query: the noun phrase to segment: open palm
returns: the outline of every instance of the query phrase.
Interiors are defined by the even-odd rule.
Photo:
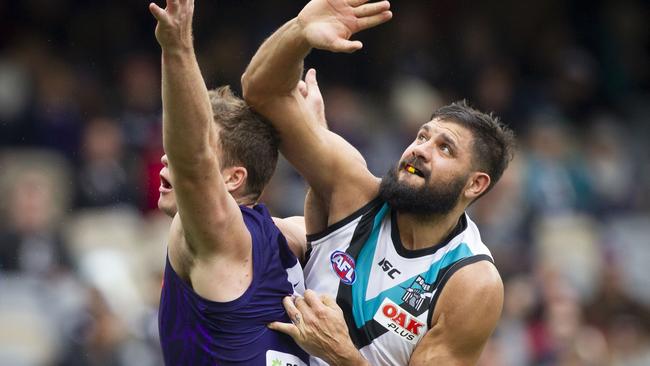
[[[383,23],[391,19],[390,5],[389,1],[383,1],[370,3],[366,0],[312,0],[303,9],[298,16],[298,22],[302,26],[305,37],[312,47],[337,52],[354,52],[362,47],[362,43],[358,41],[351,41],[350,37],[359,31],[370,28]]]

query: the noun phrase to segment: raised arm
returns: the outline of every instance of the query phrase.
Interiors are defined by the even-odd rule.
[[[251,247],[242,244],[250,241],[250,235],[247,231],[237,204],[228,191],[221,174],[217,153],[219,144],[217,131],[206,86],[200,72],[193,48],[192,32],[193,0],[168,0],[165,10],[152,3],[148,8],[157,20],[156,37],[162,49],[163,144],[169,161],[169,167],[178,207],[178,213],[172,225],[172,241],[176,239],[185,240],[195,257],[207,260],[217,254],[236,258],[245,258]]]
[[[270,120],[281,135],[281,149],[286,158],[294,165],[328,206],[330,223],[345,217],[377,194],[378,182],[359,160],[351,157],[350,150],[356,150],[339,136],[320,126],[309,109],[296,86],[302,73],[303,60],[313,47],[338,52],[352,52],[362,47],[360,42],[349,40],[350,36],[359,31],[385,22],[391,18],[388,1],[367,4],[358,0],[313,0],[305,6],[298,17],[288,22],[277,31],[260,47],[242,78],[244,97],[251,106]]]
[[[327,228],[328,208],[320,197],[317,196],[313,190],[309,188],[305,198],[304,213],[304,217],[273,218],[276,224],[286,238],[290,248],[294,253],[302,262],[305,258],[306,246],[306,233],[313,233],[322,231]],[[321,126],[327,129],[327,123],[325,115],[324,102],[317,82],[315,69],[311,69],[306,73],[304,81],[299,81],[298,85],[298,89],[314,119]],[[347,145],[350,149],[348,153],[353,156],[366,167],[366,163],[362,155],[350,145]]]

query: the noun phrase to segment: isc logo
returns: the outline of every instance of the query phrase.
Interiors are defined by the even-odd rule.
[[[356,280],[355,263],[354,259],[348,254],[344,252],[340,251],[334,251],[330,257],[331,265],[333,270],[343,283],[349,285],[353,284]]]
[[[421,329],[425,324],[419,319],[408,312],[388,298],[385,298],[376,313],[374,319],[387,329],[407,341],[415,344],[426,330]]]

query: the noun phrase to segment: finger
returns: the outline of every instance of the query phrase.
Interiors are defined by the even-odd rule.
[[[348,0],[347,3],[352,6],[355,7],[363,4],[369,1],[370,0]]]
[[[340,52],[351,53],[356,51],[362,48],[363,44],[359,41],[351,41],[343,39],[338,39],[333,43],[332,47],[332,51],[336,52]]]
[[[286,312],[290,319],[294,324],[299,325],[302,319],[301,320],[300,312],[297,308],[292,297],[288,296],[283,299],[283,304]]]
[[[310,306],[303,297],[297,296],[294,300],[295,305],[299,313],[298,315],[300,323],[309,323],[313,321],[316,317],[314,310]],[[300,324],[295,324],[298,325]]]
[[[307,98],[308,94],[308,87],[305,81],[301,80],[298,83],[297,87],[303,98]]]
[[[359,28],[358,31],[374,27],[388,21],[392,18],[392,11],[384,11],[378,14],[358,19],[357,24]]]
[[[316,76],[316,70],[312,68],[310,68],[305,76],[305,80],[307,88],[310,89],[313,87],[318,88]]]
[[[312,100],[318,101],[319,104],[322,104],[322,96],[318,84],[316,76],[316,70],[312,68],[313,69],[309,69],[305,77],[305,83],[307,90],[308,95],[312,96]]]
[[[320,312],[324,311],[324,307],[318,295],[312,290],[306,290],[304,296],[305,302],[310,306],[311,310],[318,314]]]
[[[338,305],[335,300],[331,297],[325,294],[322,294],[320,297],[321,302],[326,306],[332,308],[338,307]]]
[[[189,11],[193,13],[194,7],[194,0],[184,0],[185,6],[189,9]]]
[[[390,5],[389,1],[383,1],[379,2],[371,3],[354,8],[354,12],[355,16],[360,17],[365,17],[375,15],[381,13],[390,9]]]
[[[166,15],[166,14],[165,10],[164,10],[154,3],[150,3],[149,5],[149,9],[152,14],[157,21],[161,22],[165,19]]]
[[[268,323],[267,327],[272,330],[278,331],[282,333],[286,334],[292,337],[292,338],[296,338],[299,334],[299,330],[294,324],[279,322],[273,322],[269,324]]]
[[[179,0],[167,0],[166,3],[166,10],[171,13],[173,13],[179,8],[180,4]]]

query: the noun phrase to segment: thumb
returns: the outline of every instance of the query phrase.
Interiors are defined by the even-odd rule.
[[[298,329],[295,325],[290,323],[277,322],[273,322],[269,324],[268,323],[267,327],[272,330],[278,331],[280,332],[288,335],[295,339],[299,334],[299,330]]]
[[[156,4],[152,2],[152,3],[149,4],[149,9],[152,14],[157,21],[162,22],[166,15],[165,11]]]
[[[333,47],[332,47],[335,52],[339,52],[352,53],[362,48],[363,44],[359,41],[352,41],[343,39],[339,39],[334,42]]]
[[[308,87],[317,86],[316,71],[314,68],[310,68],[307,72],[306,76],[305,77],[305,83],[306,81]]]

